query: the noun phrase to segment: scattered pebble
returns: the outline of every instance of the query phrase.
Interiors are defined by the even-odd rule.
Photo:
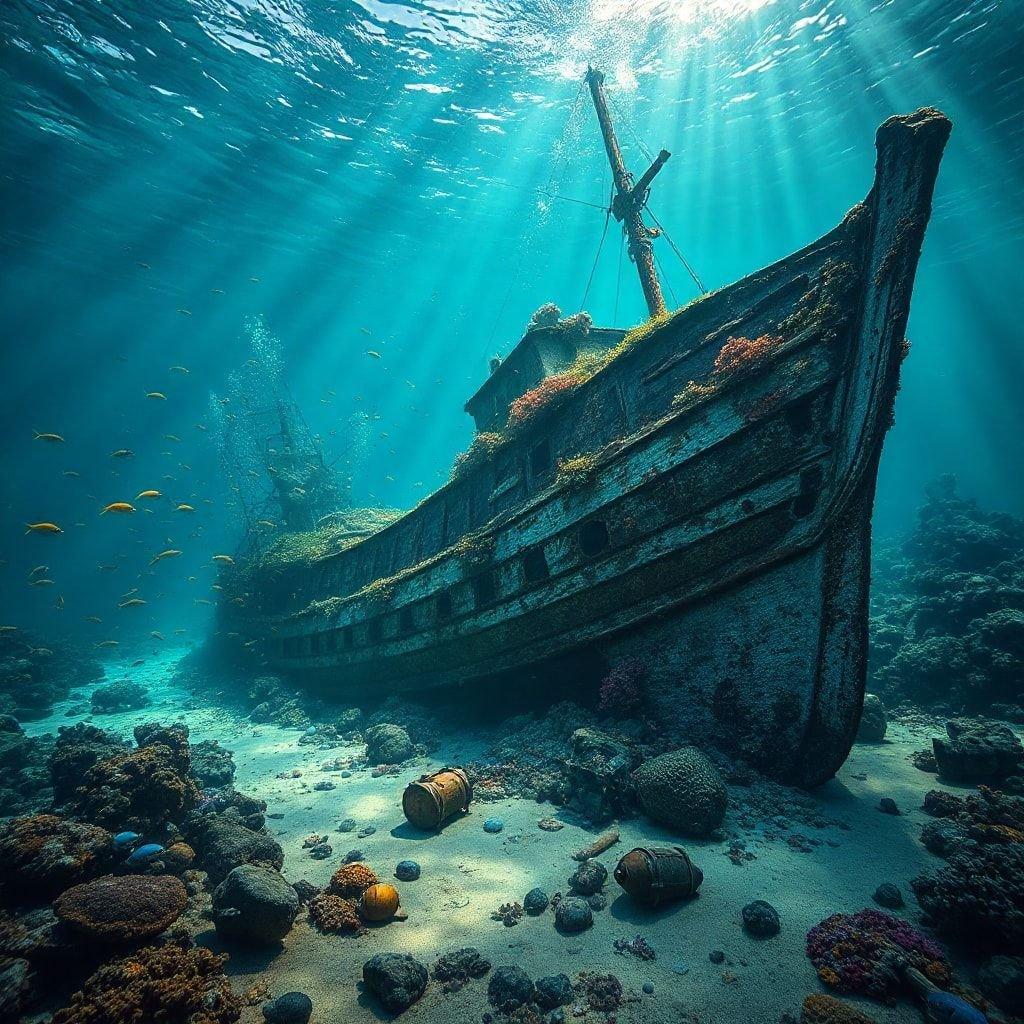
[[[354,849],[347,852],[344,857],[344,863],[350,863],[365,861],[365,856],[361,850],[357,849]]]
[[[654,993],[655,989],[653,983],[649,982],[645,982],[642,987],[642,991],[646,994],[650,995]]]
[[[523,905],[525,912],[531,916],[538,916],[546,910],[550,901],[545,891],[537,887],[528,892],[524,898]]]
[[[493,834],[500,833],[504,827],[504,823],[501,818],[493,817],[485,820],[483,824],[484,831]]]
[[[340,822],[337,828],[338,831],[343,833],[355,831],[357,823],[354,819],[348,818]]]
[[[709,953],[709,959],[712,964],[722,964],[725,960],[725,955],[724,951],[715,949]]]
[[[415,881],[420,877],[421,871],[420,865],[415,860],[402,860],[397,865],[395,871],[395,877],[402,881]]]
[[[741,913],[744,928],[748,934],[758,938],[768,938],[779,933],[781,926],[778,913],[772,905],[762,900],[756,900],[744,906]]]
[[[879,810],[884,813],[897,816],[901,814],[900,810],[893,799],[888,797],[884,797],[880,799]]]

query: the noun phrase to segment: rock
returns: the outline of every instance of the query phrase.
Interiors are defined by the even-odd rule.
[[[9,1021],[16,1021],[29,999],[31,991],[31,966],[28,960],[20,959],[0,959],[0,1020]]]
[[[137,709],[147,706],[149,702],[148,692],[145,687],[140,684],[128,680],[124,680],[97,687],[91,694],[91,706],[93,714],[105,714],[117,711]]]
[[[202,789],[219,788],[229,785],[234,781],[235,769],[232,751],[222,748],[217,740],[205,740],[190,745],[190,754],[191,774]]]
[[[414,881],[420,878],[421,870],[420,866],[416,861],[410,860],[402,860],[396,866],[395,873],[395,877],[402,881]]]
[[[646,994],[650,995],[654,994],[655,988],[652,982],[645,982],[642,986],[642,991]]]
[[[310,899],[323,891],[323,890],[303,878],[292,884],[301,905],[307,903]]]
[[[226,813],[203,815],[190,822],[186,830],[186,837],[196,852],[201,866],[207,873],[212,884],[218,885],[232,869],[243,864],[258,864],[279,870],[283,863],[284,855],[280,844],[266,833],[249,829],[236,816]]]
[[[504,827],[504,821],[500,818],[492,817],[485,820],[483,824],[483,831],[494,834],[500,833]]]
[[[617,815],[623,809],[623,794],[629,791],[628,781],[630,773],[637,765],[638,758],[623,742],[595,728],[585,727],[574,731],[571,738],[572,752],[566,766],[570,791],[570,806],[592,822],[600,824]]]
[[[540,1008],[546,1011],[567,1005],[573,1001],[574,994],[571,982],[567,975],[563,973],[543,977],[537,980],[535,987],[535,1001]]]
[[[585,860],[569,878],[569,884],[575,893],[585,896],[590,896],[600,892],[606,882],[608,874],[607,870],[602,864],[595,860]]]
[[[886,710],[881,698],[873,694],[865,694],[860,724],[857,735],[857,741],[865,743],[879,743],[884,740],[887,728],[887,719]]]
[[[543,913],[547,908],[549,904],[549,898],[542,888],[537,887],[529,891],[523,899],[523,907],[526,913],[531,916],[537,916]]]
[[[53,789],[54,805],[60,806],[71,800],[87,771],[97,762],[127,749],[126,744],[115,735],[86,723],[79,723],[72,727],[60,726],[49,760],[49,768]]]
[[[351,832],[355,830],[357,826],[357,822],[351,818],[346,818],[340,822],[337,828],[338,831],[344,833]]]
[[[752,936],[758,938],[765,938],[773,936],[779,933],[781,925],[778,913],[772,905],[762,900],[755,900],[742,908],[742,920],[745,931]]]
[[[111,837],[109,832],[96,826],[75,822],[50,814],[40,814],[13,819],[0,826],[0,882],[9,897],[17,900],[48,899],[72,885],[95,877],[111,867]]]
[[[879,806],[879,810],[884,813],[895,816],[899,816],[901,813],[898,807],[893,799],[888,797],[884,797],[880,799]]]
[[[509,1013],[530,1002],[534,998],[535,986],[524,970],[520,966],[510,965],[497,968],[492,974],[488,987],[488,1001],[495,1007],[505,1013]]]
[[[555,912],[556,927],[563,932],[570,933],[580,932],[590,927],[593,923],[593,913],[590,905],[583,897],[567,896],[560,900]]]
[[[398,725],[390,724],[380,724],[367,729],[364,736],[367,747],[367,760],[372,764],[384,764],[393,765],[400,764],[414,756],[415,750],[407,731]]]
[[[998,781],[1021,771],[1024,760],[1024,748],[1012,729],[1002,724],[967,720],[953,720],[946,723],[947,738],[934,737],[932,742],[934,754],[940,777],[949,781],[964,782]]]
[[[1015,1017],[1024,1017],[1024,958],[1004,955],[995,955],[979,969],[978,980],[982,991],[997,1004],[1004,1012]]]
[[[379,953],[369,959],[363,966],[363,980],[368,989],[375,994],[385,1008],[392,1013],[399,1013],[406,1009],[421,997],[427,985],[428,975],[427,969],[410,955],[391,953]]]
[[[722,964],[725,960],[725,955],[724,951],[715,949],[709,953],[709,958],[710,962],[717,965]]]
[[[727,792],[719,773],[703,753],[693,746],[658,756],[642,764],[633,774],[638,798],[646,813],[655,820],[685,835],[706,836],[721,824],[727,804]]]
[[[455,992],[465,986],[471,978],[480,978],[490,971],[492,962],[481,956],[477,948],[467,947],[445,954],[439,958],[432,971],[433,978],[441,983],[445,992]]]
[[[309,996],[302,992],[289,992],[263,1004],[262,1011],[266,1024],[307,1024],[311,1016],[313,1007],[312,1001]]]
[[[895,909],[904,906],[904,902],[901,891],[896,885],[887,882],[879,885],[873,894],[873,898],[875,902],[884,907],[891,909]]]
[[[180,880],[170,875],[145,876],[141,875],[115,876],[109,875],[70,888],[60,895],[53,904],[58,919],[80,936],[103,943],[122,944],[138,942],[158,935],[172,925],[185,909],[188,902],[187,891]]]
[[[327,933],[361,934],[364,930],[356,902],[329,892],[320,892],[309,899],[307,906],[310,921],[320,930]]]
[[[265,867],[245,863],[233,869],[215,889],[212,900],[213,920],[218,933],[222,937],[259,944],[272,944],[280,941],[290,931],[300,905],[297,893],[278,871]]]

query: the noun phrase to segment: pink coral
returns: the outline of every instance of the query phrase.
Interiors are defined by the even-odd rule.
[[[510,427],[518,426],[527,421],[548,405],[560,393],[575,388],[586,378],[581,374],[571,370],[545,378],[535,387],[514,400],[509,406],[508,423]]]
[[[745,368],[760,360],[783,342],[781,337],[765,334],[753,339],[742,337],[730,337],[723,346],[715,360],[714,369],[717,374],[729,374]]]

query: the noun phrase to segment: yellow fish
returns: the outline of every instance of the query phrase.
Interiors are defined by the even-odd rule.
[[[190,370],[186,367],[180,365],[170,366],[170,372],[175,372],[183,374],[189,374]]]
[[[135,507],[128,502],[118,501],[110,503],[102,509],[101,515],[108,512],[119,513],[135,513]]]
[[[46,432],[35,432],[34,439],[55,443],[63,443],[66,439],[61,435],[56,433]]]
[[[144,599],[138,598],[130,598],[130,599],[120,602],[118,606],[120,608],[126,608],[144,605],[147,603]]]
[[[153,391],[146,393],[146,397],[151,399],[162,400],[166,400],[166,395],[157,391]]]
[[[130,449],[125,448],[116,450],[111,453],[111,457],[118,458],[123,458],[132,457],[135,453]]]
[[[141,491],[136,497],[136,501],[143,498],[149,499],[162,497],[160,490],[150,489]]]
[[[64,532],[59,526],[51,522],[27,523],[26,535],[29,533],[54,534],[60,534]]]
[[[181,550],[175,549],[168,549],[154,556],[149,564],[152,565],[164,559],[174,557],[181,555]]]
[[[176,507],[176,511],[189,512],[194,512],[195,508],[189,504],[183,503],[179,503]]]
[[[232,556],[224,554],[212,555],[212,561],[223,564],[232,565],[236,564]]]

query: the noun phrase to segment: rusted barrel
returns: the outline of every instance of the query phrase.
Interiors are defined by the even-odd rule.
[[[424,776],[408,785],[403,795],[403,810],[410,823],[425,831],[436,830],[448,819],[456,814],[467,810],[472,799],[472,787],[464,770],[457,767],[449,767]]]
[[[636,848],[622,857],[614,871],[615,879],[625,892],[637,901],[653,906],[660,903],[690,897],[696,894],[703,880],[703,873],[692,861],[684,849],[680,847]]]

